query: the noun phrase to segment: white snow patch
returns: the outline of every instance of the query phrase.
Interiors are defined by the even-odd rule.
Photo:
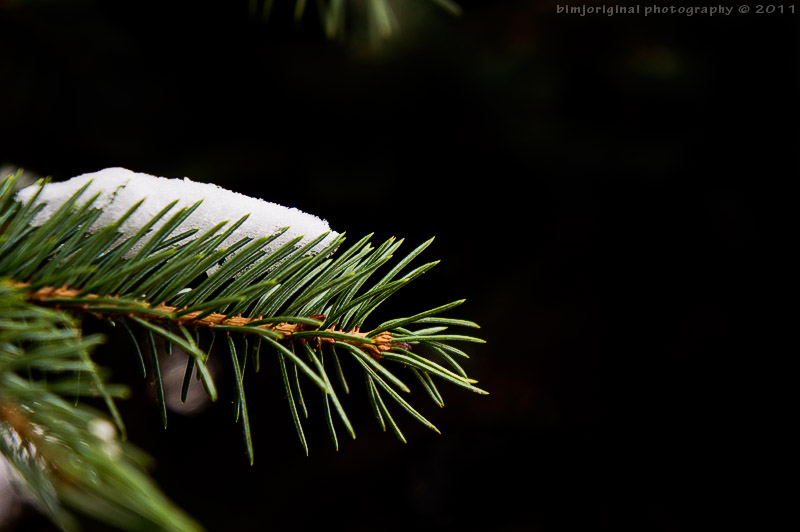
[[[223,221],[234,223],[249,213],[249,218],[222,243],[222,247],[228,247],[245,237],[258,238],[271,235],[284,227],[290,227],[285,233],[265,247],[265,251],[270,252],[298,236],[304,237],[298,245],[302,246],[324,233],[331,231],[329,235],[312,249],[311,253],[318,253],[339,234],[332,231],[326,221],[307,213],[228,190],[213,184],[194,182],[187,178],[172,179],[134,172],[123,168],[108,168],[97,172],[84,174],[63,182],[46,184],[35,201],[46,205],[33,221],[34,226],[42,225],[76,192],[87,183],[92,182],[77,203],[83,205],[96,194],[101,193],[93,205],[103,211],[91,230],[97,230],[116,221],[137,202],[144,198],[144,202],[119,229],[125,238],[132,236],[173,200],[179,201],[149,232],[154,233],[181,208],[190,206],[202,199],[202,204],[171,233],[175,236],[190,229],[199,229],[195,237]],[[19,191],[16,196],[22,203],[29,203],[39,189],[39,185],[32,185]],[[128,258],[133,255],[147,242],[145,237],[127,253]]]

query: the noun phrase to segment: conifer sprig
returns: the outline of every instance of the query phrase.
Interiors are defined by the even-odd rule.
[[[301,382],[306,379],[321,392],[325,419],[334,444],[338,449],[337,425],[355,438],[355,431],[337,394],[351,392],[340,359],[349,358],[363,371],[367,398],[383,431],[388,426],[402,441],[406,441],[387,405],[395,404],[427,427],[439,431],[403,397],[411,391],[399,374],[407,370],[439,407],[445,403],[432,377],[479,394],[485,394],[451,356],[466,355],[451,342],[483,342],[472,336],[444,333],[450,327],[477,328],[474,322],[439,316],[464,303],[460,300],[409,316],[392,319],[362,332],[371,313],[389,297],[437,264],[431,261],[408,271],[408,266],[433,240],[428,240],[389,266],[404,241],[391,238],[374,248],[368,235],[343,251],[344,235],[337,236],[316,254],[310,251],[327,237],[326,233],[299,247],[299,237],[270,252],[265,247],[282,233],[242,239],[226,248],[220,246],[244,220],[223,221],[201,234],[191,230],[173,234],[200,204],[177,209],[172,202],[125,239],[118,228],[132,217],[142,202],[135,204],[115,222],[97,228],[98,210],[82,197],[89,185],[75,193],[43,223],[36,218],[42,207],[35,199],[21,203],[15,196],[15,177],[0,183],[0,277],[3,291],[25,308],[67,320],[61,329],[75,335],[69,361],[53,355],[39,360],[39,351],[21,350],[19,337],[10,342],[20,357],[2,367],[12,386],[27,382],[18,369],[22,366],[40,371],[64,371],[92,376],[79,387],[102,396],[122,435],[125,429],[112,401],[119,388],[105,384],[88,356],[88,350],[100,341],[96,337],[82,338],[75,317],[94,315],[127,328],[140,358],[143,374],[148,370],[143,352],[149,350],[164,427],[167,419],[155,339],[160,337],[169,350],[174,346],[189,354],[182,392],[184,399],[190,378],[197,374],[212,401],[217,398],[217,390],[206,364],[210,347],[199,338],[226,336],[221,346],[227,349],[235,380],[237,420],[241,421],[250,463],[255,455],[245,383],[252,378],[248,365],[258,372],[264,347],[277,359],[293,425],[305,452],[309,452],[302,421],[309,413]],[[0,404],[20,405],[19,399],[0,389]],[[0,311],[0,335],[11,322],[4,318]]]
[[[400,25],[391,1],[387,0],[370,0],[355,2],[351,0],[318,0],[314,4],[322,26],[328,38],[335,38],[343,36],[348,28],[348,18],[364,19],[373,42],[389,38],[400,30]],[[274,0],[249,0],[249,11],[253,17],[259,16],[265,20],[269,19],[273,11]],[[462,10],[458,3],[452,0],[428,0],[453,16],[458,16],[462,14]],[[300,24],[308,9],[308,2],[304,0],[295,0],[293,12],[293,17],[296,24]]]
[[[104,415],[85,406],[74,406],[72,397],[100,396],[104,399],[114,417],[119,421],[113,399],[127,397],[127,388],[104,383],[100,371],[89,357],[89,352],[104,340],[98,335],[82,337],[77,323],[66,313],[33,305],[24,299],[24,292],[0,282],[0,453],[13,468],[38,507],[64,530],[78,529],[78,523],[66,508],[74,510],[123,529],[179,531],[199,530],[199,526],[169,502],[142,470],[144,455],[128,444]]]

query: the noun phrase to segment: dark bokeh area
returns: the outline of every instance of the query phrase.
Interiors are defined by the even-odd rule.
[[[733,378],[735,354],[750,342],[743,314],[756,291],[755,268],[763,225],[756,213],[775,195],[770,183],[797,176],[798,15],[792,14],[709,16],[557,15],[556,3],[525,1],[463,1],[464,15],[455,19],[423,2],[396,2],[402,34],[376,52],[357,40],[327,42],[310,12],[299,29],[279,7],[268,24],[248,16],[246,2],[12,2],[0,2],[0,161],[60,180],[113,165],[167,177],[191,177],[317,214],[355,238],[374,231],[376,240],[405,236],[408,248],[434,235],[438,238],[423,257],[443,263],[396,296],[391,318],[467,297],[455,316],[478,321],[487,345],[469,345],[468,369],[492,395],[479,396],[442,384],[446,407],[440,410],[415,388],[416,404],[444,433],[436,436],[399,411],[396,416],[410,443],[404,445],[376,426],[356,372],[346,404],[359,436],[332,450],[318,403],[307,425],[311,454],[306,458],[297,442],[276,366],[266,363],[261,375],[249,374],[248,394],[255,439],[255,466],[248,467],[239,427],[233,421],[230,384],[221,376],[222,401],[195,417],[172,416],[165,432],[124,336],[114,332],[99,360],[115,366],[114,380],[131,383],[135,397],[122,405],[131,440],[155,456],[154,476],[169,495],[210,530],[428,530],[511,531],[715,529],[724,517],[749,511],[746,503],[731,509],[720,493],[744,472],[737,459],[742,434],[754,414],[740,382]],[[29,514],[17,523],[21,529],[48,530],[49,525]]]

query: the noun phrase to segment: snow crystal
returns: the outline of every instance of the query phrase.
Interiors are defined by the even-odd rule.
[[[93,205],[103,211],[93,226],[94,231],[115,222],[137,202],[144,198],[144,202],[119,229],[125,238],[129,237],[175,199],[179,202],[151,230],[151,234],[158,230],[178,209],[191,206],[199,200],[203,200],[200,206],[171,233],[175,235],[191,229],[199,229],[195,236],[199,235],[223,221],[233,223],[249,213],[247,220],[222,243],[222,247],[228,247],[245,237],[258,238],[271,235],[283,227],[290,227],[285,233],[265,247],[265,251],[270,252],[298,236],[304,237],[298,245],[302,246],[331,229],[326,221],[302,211],[240,194],[212,184],[195,182],[188,179],[172,179],[133,172],[123,168],[108,168],[97,172],[84,174],[63,182],[46,184],[37,199],[37,203],[45,203],[44,209],[33,219],[33,225],[42,225],[56,212],[59,207],[84,185],[91,183],[78,202],[81,206],[95,195],[101,193]],[[17,192],[20,202],[27,203],[32,199],[40,185],[32,185]],[[333,231],[312,249],[312,253],[319,252],[339,234]],[[128,252],[127,256],[132,256],[147,242],[145,238]]]

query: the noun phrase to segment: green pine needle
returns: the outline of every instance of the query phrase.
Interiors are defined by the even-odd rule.
[[[298,413],[298,409],[292,391],[292,387],[286,366],[286,359],[283,355],[279,355],[278,358],[284,385],[284,389],[286,393],[291,413],[299,439],[307,457],[309,452],[301,421]],[[303,407],[305,411],[304,404]]]
[[[234,371],[238,404],[237,412],[240,411],[242,415],[243,434],[245,439],[247,452],[250,464],[253,465],[253,446],[250,428],[249,418],[245,396],[243,382],[243,375],[240,366],[235,345],[232,338],[228,337],[228,345],[231,357],[231,361]]]

